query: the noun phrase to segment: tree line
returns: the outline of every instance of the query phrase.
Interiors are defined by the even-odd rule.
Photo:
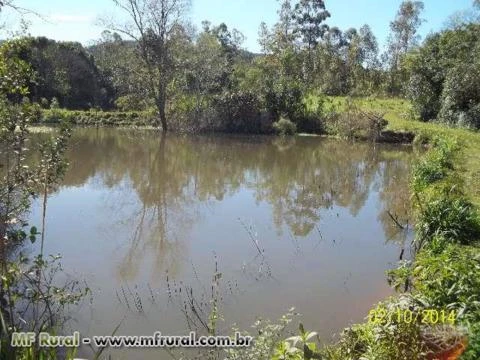
[[[116,6],[127,15],[128,21],[123,23],[102,19],[106,29],[95,45],[84,47],[78,43],[58,42],[44,38],[28,38],[14,55],[29,63],[36,72],[35,80],[30,85],[30,98],[45,107],[60,106],[69,109],[90,109],[136,111],[151,110],[157,114],[158,124],[166,131],[170,126],[191,130],[213,130],[239,132],[264,132],[283,116],[302,131],[320,132],[324,126],[325,108],[308,106],[308,97],[343,96],[392,96],[410,98],[416,115],[423,120],[440,120],[447,123],[476,128],[480,127],[480,75],[479,2],[475,1],[470,12],[452,16],[446,28],[428,36],[421,45],[418,30],[422,23],[423,1],[403,0],[390,25],[390,31],[385,52],[380,51],[377,39],[369,25],[344,30],[328,24],[335,16],[328,11],[324,0],[279,0],[278,21],[271,27],[260,23],[258,36],[261,53],[255,54],[241,48],[245,36],[224,24],[215,25],[205,21],[199,31],[188,22],[186,14],[190,5],[187,0],[113,0]]]

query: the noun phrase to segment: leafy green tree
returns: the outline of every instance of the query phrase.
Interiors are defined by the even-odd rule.
[[[22,45],[16,48],[16,52],[10,54],[28,63],[35,72],[35,76],[29,84],[29,98],[34,101],[39,101],[43,98],[50,100],[55,97],[59,100],[61,106],[73,109],[87,109],[93,107],[110,108],[113,101],[113,90],[109,83],[103,77],[92,58],[79,43],[58,42],[42,37],[37,38],[25,38],[17,41]]]
[[[323,71],[317,72],[315,81],[319,88],[325,93],[329,95],[341,95],[348,92],[347,85],[347,75],[344,52],[347,44],[343,32],[337,27],[331,27],[325,35],[324,40],[317,49],[316,54],[316,60]]]
[[[441,105],[438,117],[440,121],[464,127],[476,128],[480,128],[480,62],[475,60],[472,62],[459,64],[448,71],[444,84],[443,90],[440,99]],[[478,51],[476,60],[480,54]]]
[[[361,46],[361,54],[362,66],[364,70],[363,72],[361,88],[363,91],[367,91],[368,94],[380,90],[382,79],[380,71],[379,49],[377,40],[369,25],[365,24],[359,29],[359,33]]]
[[[102,75],[113,88],[115,96],[115,103],[116,107],[124,111],[133,110],[145,110],[150,105],[148,92],[143,85],[146,81],[147,73],[136,50],[136,46],[134,42],[125,40],[117,33],[108,31],[104,31],[101,38],[95,45],[91,46],[88,50],[93,56],[98,67]]]
[[[407,94],[412,101],[414,108],[423,120],[429,120],[438,118],[447,123],[478,127],[478,121],[479,87],[478,60],[480,53],[480,25],[471,24],[462,28],[447,30],[441,33],[430,36],[421,48],[407,57],[405,63],[410,75]]]
[[[188,55],[187,62],[182,81],[184,84],[184,92],[193,102],[192,114],[195,121],[200,121],[209,103],[212,96],[222,91],[222,85],[229,73],[228,65],[224,57],[222,46],[219,42],[217,37],[209,31],[203,31],[198,37],[195,44],[191,44]],[[178,96],[178,105],[182,100]]]

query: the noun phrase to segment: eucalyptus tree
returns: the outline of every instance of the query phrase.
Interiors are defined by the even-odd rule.
[[[457,11],[450,16],[447,21],[445,27],[448,29],[458,29],[466,26],[470,24],[480,23],[480,0],[474,0],[472,8],[468,9]]]
[[[292,17],[295,24],[294,33],[301,38],[302,44],[307,48],[307,60],[305,64],[306,66],[304,77],[308,80],[310,79],[311,75],[316,69],[316,65],[312,56],[312,53],[328,29],[328,26],[324,23],[326,19],[330,17],[330,13],[326,9],[324,0],[301,0],[295,5]]]
[[[378,45],[377,40],[371,29],[368,25],[363,25],[358,31],[354,31],[349,42],[348,58],[350,66],[349,65],[350,76],[352,77],[354,89],[363,93],[372,91],[380,85],[379,70],[380,65],[378,58]]]
[[[387,59],[391,72],[390,90],[397,93],[400,89],[400,83],[399,79],[401,75],[400,72],[401,62],[404,56],[417,45],[420,38],[418,34],[418,29],[424,21],[421,17],[424,6],[423,1],[404,0],[401,4],[394,20],[390,24],[390,28],[391,32],[388,41]]]
[[[291,0],[282,0],[280,7],[278,11],[278,21],[275,25],[273,30],[276,41],[275,41],[277,49],[279,51],[291,48],[295,45],[295,41],[297,37],[294,19],[294,8],[291,3]]]
[[[262,21],[259,27],[258,34],[258,44],[260,45],[262,53],[265,54],[270,53],[272,35],[269,30],[268,27],[265,22]]]
[[[294,6],[293,18],[295,21],[296,27],[296,31],[302,38],[303,43],[307,46],[308,50],[312,50],[318,43],[328,29],[328,26],[323,22],[330,17],[330,13],[326,9],[325,4],[323,0],[301,0]]]
[[[125,34],[137,42],[139,57],[144,63],[148,75],[146,79],[147,89],[154,101],[158,112],[160,123],[164,132],[168,129],[166,111],[168,88],[174,77],[175,63],[172,50],[177,28],[182,25],[185,16],[190,4],[190,0],[112,0],[115,4],[127,14],[129,18],[126,23],[120,24],[114,21],[104,21],[111,30]]]
[[[377,68],[379,64],[378,55],[379,50],[377,38],[375,36],[371,28],[368,24],[364,24],[359,30],[359,35],[361,39],[362,45],[362,55],[364,63],[362,64],[368,69],[373,69]]]

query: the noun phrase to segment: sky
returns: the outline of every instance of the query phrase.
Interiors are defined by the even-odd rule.
[[[87,46],[99,39],[104,28],[98,25],[98,18],[114,15],[117,19],[122,19],[122,14],[115,6],[112,0],[83,0],[79,1],[61,0],[15,0],[16,5],[35,11],[43,17],[28,16],[29,25],[28,32],[34,36],[45,36],[56,40],[71,41],[78,41]],[[260,47],[257,42],[257,34],[260,23],[264,21],[270,26],[276,22],[277,18],[278,0],[192,0],[192,6],[187,17],[200,29],[202,20],[208,20],[213,24],[226,23],[229,28],[235,28],[243,33],[246,38],[243,46],[250,51],[258,52]],[[402,0],[325,0],[327,10],[333,15],[326,21],[330,25],[345,30],[351,27],[359,28],[366,23],[370,25],[379,42],[380,46],[384,47],[389,31],[389,23],[393,19]],[[430,32],[437,31],[443,27],[448,17],[457,11],[465,10],[471,7],[473,0],[424,0],[425,10],[422,17],[426,20],[419,31],[423,39]],[[19,20],[14,14],[4,12],[0,16],[7,30],[14,31],[19,29]]]

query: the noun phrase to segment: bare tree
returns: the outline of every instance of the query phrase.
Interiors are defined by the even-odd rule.
[[[172,43],[175,32],[181,24],[186,12],[190,5],[190,0],[112,0],[116,5],[128,14],[129,20],[121,25],[114,21],[103,21],[109,29],[125,34],[137,42],[140,58],[145,64],[148,74],[146,84],[157,108],[160,121],[163,131],[167,131],[167,120],[165,111],[167,100],[167,88],[173,77],[174,67],[172,56]]]
[[[22,16],[29,15],[33,15],[39,18],[44,21],[46,21],[46,19],[39,13],[30,9],[25,8],[17,5],[18,4],[15,4],[16,0],[0,0],[0,12],[4,9],[9,9],[14,11]]]

